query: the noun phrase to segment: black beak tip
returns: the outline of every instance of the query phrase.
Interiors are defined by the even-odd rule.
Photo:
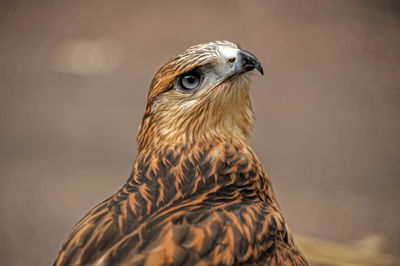
[[[264,71],[261,64],[257,58],[252,54],[249,52],[245,50],[240,50],[240,54],[242,58],[243,66],[247,66],[247,70],[251,70],[255,68],[263,75],[264,75]]]
[[[261,74],[262,75],[264,75],[264,71],[260,63],[256,68]]]

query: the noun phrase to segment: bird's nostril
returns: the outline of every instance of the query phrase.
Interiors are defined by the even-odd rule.
[[[235,62],[236,58],[234,57],[230,58],[227,60],[231,63]]]

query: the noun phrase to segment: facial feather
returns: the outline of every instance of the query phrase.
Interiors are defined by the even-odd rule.
[[[149,91],[147,107],[138,137],[139,150],[149,145],[157,145],[164,142],[177,143],[187,143],[211,140],[216,137],[236,138],[246,144],[253,124],[253,114],[249,94],[249,79],[247,73],[231,76],[232,66],[231,60],[235,58],[238,49],[237,45],[226,41],[218,41],[211,43],[193,46],[177,56],[169,60],[156,74],[153,80]],[[178,89],[177,80],[180,75],[194,69],[199,69],[204,75],[203,85],[198,90],[192,93],[184,93]]]

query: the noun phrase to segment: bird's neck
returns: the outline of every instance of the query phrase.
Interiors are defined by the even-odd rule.
[[[147,107],[137,139],[139,151],[147,149],[151,146],[158,146],[166,144],[171,144],[191,146],[195,146],[199,143],[215,143],[219,142],[224,143],[234,142],[244,146],[248,146],[250,134],[253,126],[254,117],[249,94],[249,84],[247,76],[233,82],[221,84],[216,88],[208,93],[191,101],[188,101],[181,104],[177,104],[168,97],[157,99],[158,101]]]

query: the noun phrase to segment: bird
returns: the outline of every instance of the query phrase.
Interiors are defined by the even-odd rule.
[[[249,141],[254,121],[254,115],[250,99],[250,74],[254,69],[264,74],[262,63],[251,53],[230,41],[214,41],[192,46],[167,61],[155,74],[148,92],[147,103],[137,138],[138,153],[128,180],[118,192],[89,211],[75,226],[62,245],[53,265],[308,265],[306,258],[295,244],[292,233],[278,203],[270,179],[260,161],[250,146]]]

